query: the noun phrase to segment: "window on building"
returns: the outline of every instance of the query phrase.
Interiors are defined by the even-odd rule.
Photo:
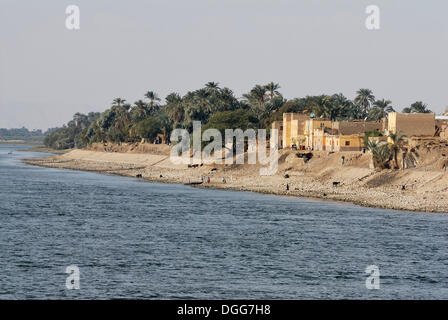
[[[345,146],[349,146],[350,145],[350,141],[345,141]]]

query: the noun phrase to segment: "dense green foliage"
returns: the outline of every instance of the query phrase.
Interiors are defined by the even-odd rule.
[[[208,122],[202,129],[204,131],[210,128],[216,129],[220,131],[222,136],[224,137],[226,129],[240,129],[244,131],[250,128],[254,129],[258,128],[258,119],[251,110],[245,109],[240,109],[233,111],[225,111],[219,112],[211,116]]]
[[[154,140],[157,136],[157,134],[162,133],[161,127],[163,127],[158,119],[153,117],[149,117],[137,123],[136,128],[136,134],[141,137],[149,141],[150,141]]]
[[[63,127],[53,131],[53,132],[46,136],[44,141],[45,145],[52,148],[57,149],[79,148],[85,146],[90,140],[89,136],[88,138],[89,129],[92,129],[92,125],[96,122],[100,114],[92,112],[87,115],[77,113],[74,115],[72,120],[68,122],[68,124],[63,126]]]
[[[374,165],[375,169],[376,168],[382,169],[389,168],[389,162],[391,158],[391,153],[389,145],[385,142],[378,142],[373,140],[369,140],[366,145],[367,149],[372,153]]]
[[[333,120],[344,120],[361,119],[378,120],[394,109],[388,99],[376,100],[371,90],[367,89],[360,89],[352,102],[342,94],[309,96],[303,98],[285,99],[279,90],[281,86],[272,82],[266,85],[256,85],[239,100],[229,88],[221,88],[217,82],[208,82],[204,87],[181,96],[177,93],[170,93],[165,99],[164,105],[154,91],[147,91],[142,99],[130,104],[121,98],[114,99],[110,108],[101,113],[90,113],[86,115],[77,113],[70,122],[49,135],[45,141],[47,146],[59,149],[83,147],[91,143],[108,141],[117,143],[142,141],[140,139],[152,140],[160,133],[169,134],[173,128],[183,128],[191,132],[194,120],[202,121],[203,128],[216,128],[220,130],[236,128],[269,128],[272,122],[281,119],[284,112],[301,112]],[[417,105],[413,103],[412,112],[421,112]]]
[[[394,133],[390,133],[388,137],[389,137],[389,144],[390,150],[393,155],[394,162],[394,166],[397,170],[399,168],[398,159],[398,153],[401,149],[403,144],[406,140],[407,136],[399,131],[400,132]]]
[[[388,136],[388,141],[381,141],[369,140],[366,133],[366,146],[368,150],[372,153],[374,165],[377,168],[381,169],[390,168],[390,161],[393,160],[393,169],[399,169],[398,158],[398,154],[407,140],[407,136],[400,132],[394,133],[390,133]],[[377,136],[374,131],[369,131],[370,136]]]
[[[418,101],[414,103],[409,107],[407,107],[403,109],[403,113],[432,113],[432,111],[427,108],[427,105],[420,101]]]

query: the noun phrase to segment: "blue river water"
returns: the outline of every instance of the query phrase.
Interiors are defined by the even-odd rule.
[[[344,204],[241,192],[201,189],[180,185],[153,183],[137,179],[86,172],[35,167],[24,164],[20,159],[44,155],[20,150],[26,147],[0,145],[0,299],[105,299],[116,298],[175,299],[448,299],[448,215],[373,209]],[[80,290],[66,289],[66,266],[75,265],[80,269]],[[379,289],[368,290],[366,286],[366,266],[374,265],[379,268]]]

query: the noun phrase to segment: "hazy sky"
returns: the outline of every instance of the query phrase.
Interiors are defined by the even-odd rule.
[[[255,85],[274,81],[280,83],[282,92],[286,98],[325,93],[329,94],[341,92],[351,99],[360,87],[372,88],[377,98],[389,98],[399,110],[418,100],[425,101],[433,111],[442,112],[448,104],[447,78],[448,74],[448,1],[442,0],[229,0],[71,0],[43,0],[35,1],[13,0],[0,0],[0,127],[14,127],[45,128],[59,126],[68,121],[75,112],[104,111],[115,97],[123,97],[131,103],[141,98],[146,91],[154,90],[162,97],[173,91],[183,94],[200,86],[211,80],[233,89],[238,97]],[[71,4],[79,5],[82,26],[79,31],[68,31],[65,26],[65,7]],[[381,10],[381,30],[370,31],[365,28],[365,8],[371,4],[378,5]]]

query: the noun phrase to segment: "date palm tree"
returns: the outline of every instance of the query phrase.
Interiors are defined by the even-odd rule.
[[[119,98],[115,98],[113,101],[113,104],[111,105],[121,107],[126,101],[127,100],[117,97]]]
[[[184,108],[182,105],[182,97],[177,93],[173,92],[166,96],[165,101],[166,99],[166,104],[165,108],[167,113],[172,120],[176,123],[180,123],[183,121],[184,117]]]
[[[367,115],[370,109],[371,105],[375,100],[375,97],[370,89],[367,89],[363,88],[365,89],[360,89],[357,91],[357,95],[355,99],[354,98],[354,102],[362,107],[365,116],[366,115]]]
[[[384,169],[388,167],[388,163],[390,158],[391,152],[387,144],[383,142],[383,143],[372,140],[368,140],[366,144],[367,149],[372,153],[373,161],[375,168],[377,168]]]
[[[418,101],[414,103],[409,107],[404,108],[402,112],[405,113],[432,113],[432,111],[428,109],[426,103],[425,105],[422,101]]]
[[[383,99],[381,100],[377,100],[373,103],[373,107],[370,111],[368,115],[368,119],[371,120],[379,120],[387,116],[387,113],[395,111],[393,107],[391,105],[392,101]]]
[[[392,105],[391,106],[392,102],[389,100],[382,99],[380,100],[376,100],[373,105],[374,107],[379,108],[383,110],[388,113],[390,112],[394,112],[395,111]]]
[[[89,124],[88,117],[85,115],[81,113],[78,112],[74,114],[73,118],[74,124],[75,122],[76,127],[81,127],[82,129],[86,128]]]
[[[340,115],[341,109],[339,105],[335,103],[335,101],[332,97],[328,96],[324,96],[321,100],[321,116],[322,116],[331,120],[330,121],[334,122],[339,115]]]
[[[181,103],[182,99],[180,95],[177,93],[173,92],[173,93],[168,94],[165,99],[167,104],[169,105],[172,104],[177,104]]]
[[[211,95],[210,91],[206,89],[200,89],[196,91],[194,97],[195,99],[198,103],[201,109],[205,112],[209,113],[213,112],[212,107],[209,102],[209,99]]]
[[[265,86],[266,91],[267,91],[270,98],[272,100],[275,96],[280,95],[280,92],[277,90],[281,88],[279,84],[272,82],[271,82],[266,85]]]
[[[353,102],[347,98],[341,93],[337,94],[335,94],[331,96],[334,105],[338,107],[339,108],[339,112],[338,116],[345,119],[353,118],[351,119],[357,118],[355,110],[355,106]]]
[[[131,111],[132,113],[132,117],[135,122],[141,121],[142,120],[149,116],[149,111],[148,106],[144,101],[140,100],[139,100],[134,103],[134,105],[135,105]]]
[[[253,108],[255,103],[259,109],[260,110],[264,110],[264,106],[266,99],[266,86],[256,85],[248,94],[244,94],[243,96]]]
[[[388,137],[389,137],[389,147],[393,155],[395,167],[395,169],[399,169],[398,158],[398,153],[401,149],[403,144],[406,140],[407,136],[401,133],[401,131],[399,131],[395,133],[390,133]]]
[[[219,83],[217,82],[209,82],[205,84],[205,88],[213,92],[215,92],[220,90]]]
[[[149,91],[143,96],[149,100],[149,108],[151,112],[155,110],[158,105],[156,104],[161,100],[156,93],[152,91]]]

